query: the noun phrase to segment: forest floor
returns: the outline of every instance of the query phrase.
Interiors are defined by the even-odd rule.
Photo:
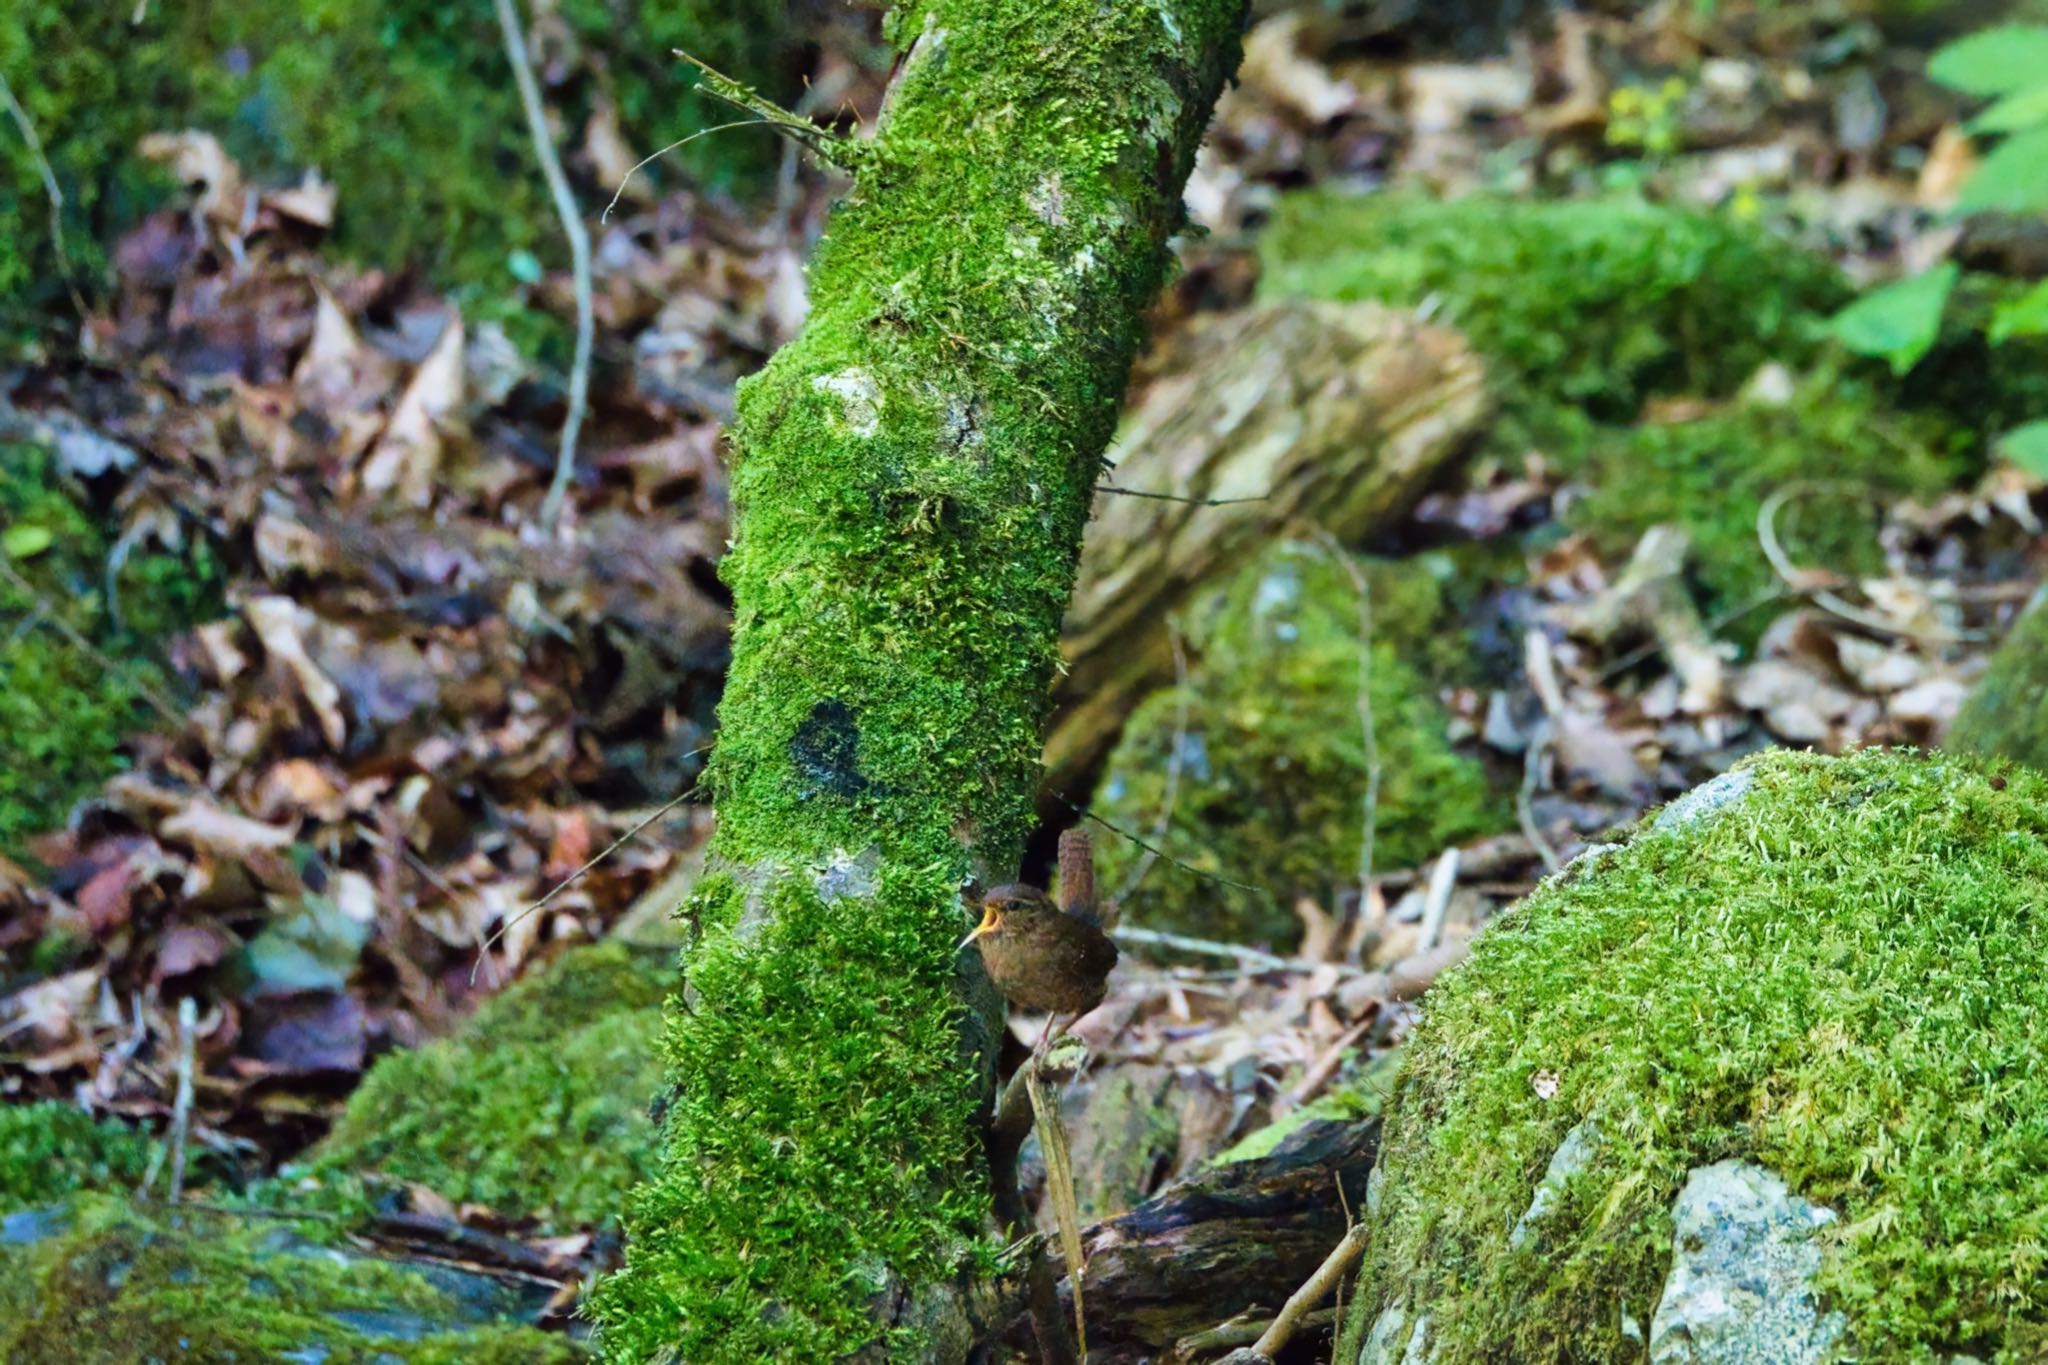
[[[120,683],[83,711],[50,702],[42,725],[120,731],[56,802],[58,764],[0,776],[0,1096],[69,1102],[191,1148],[195,1179],[238,1191],[307,1157],[376,1069],[454,1031],[490,996],[589,942],[660,943],[711,826],[693,792],[713,731],[732,606],[716,576],[728,531],[720,432],[735,386],[803,322],[805,254],[823,227],[835,182],[791,150],[779,185],[754,205],[686,193],[624,201],[595,232],[597,356],[579,459],[560,526],[536,523],[565,409],[564,355],[550,342],[539,361],[416,276],[351,265],[324,244],[348,188],[253,184],[204,133],[176,132],[167,148],[190,192],[112,245],[113,289],[72,326],[80,341],[0,372],[0,456],[38,473],[0,507],[0,635],[12,635],[10,691]],[[1430,569],[1450,606],[1423,647],[1446,743],[1489,782],[1491,827],[1362,871],[1347,853],[1313,883],[1269,888],[1295,926],[1242,943],[1176,916],[1177,942],[1130,940],[1110,1000],[1078,1026],[1096,1061],[1069,1108],[1084,1215],[1107,1217],[1227,1152],[1270,1148],[1275,1118],[1371,1112],[1421,991],[1488,919],[1589,843],[1762,746],[1934,745],[2048,564],[2048,478],[1996,457],[1988,398],[1934,395],[1827,347],[1825,310],[1784,351],[1707,393],[1683,336],[1618,337],[1605,367],[1636,345],[1676,360],[1604,426],[1644,439],[1640,464],[1523,442],[1465,460],[1360,552]],[[2041,237],[1972,235],[1944,215],[1972,161],[1956,99],[1924,78],[1925,46],[1817,7],[1651,6],[1645,18],[1563,15],[1474,57],[1423,24],[1381,27],[1355,6],[1263,10],[1188,193],[1194,223],[1130,401],[1175,376],[1185,338],[1282,290],[1281,274],[1331,251],[1263,240],[1287,196],[1322,190],[1650,197],[1839,267],[1838,293],[1955,254],[1992,276],[2043,273]],[[485,1235],[452,1255],[569,1287],[613,1253],[599,1196],[543,1209],[506,1174],[438,1182],[420,1150],[365,1154],[425,1225],[387,1219],[365,1239],[465,1227]],[[1883,417],[1823,440],[1798,426],[1749,500],[1652,487],[1736,401],[1792,407],[1817,385]],[[1831,442],[1911,446],[1938,474],[1893,484],[1834,467]],[[827,52],[814,73],[861,119],[877,111],[887,73]],[[1486,292],[1392,299],[1483,340]],[[1585,510],[1641,497],[1692,526],[1686,537]],[[570,281],[551,272],[520,288],[527,308],[572,320]],[[419,1076],[399,1069],[342,1128],[357,1135]],[[1831,561],[1786,530],[1815,502],[1837,518],[1808,544],[1855,549]],[[438,1085],[502,1064],[472,1031]],[[1739,284],[1693,270],[1723,294],[1673,318],[1752,309]],[[1739,462],[1757,428],[1729,422],[1710,455]],[[1202,874],[1263,884],[1262,868],[1208,862]],[[619,1073],[635,1084],[653,1062],[645,1039]],[[1174,800],[1119,823],[1170,827]],[[650,1019],[657,997],[620,990],[625,1006]],[[1972,365],[1963,340],[1929,364]]]

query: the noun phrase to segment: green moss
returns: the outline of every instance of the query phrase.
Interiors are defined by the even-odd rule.
[[[1447,202],[1406,195],[1348,196],[1315,191],[1283,199],[1261,242],[1263,292],[1343,300],[1375,299],[1412,307],[1432,300],[1433,314],[1462,329],[1497,366],[1505,418],[1517,439],[1535,438],[1551,455],[1561,406],[1596,422],[1633,422],[1644,400],[1660,395],[1726,396],[1769,360],[1798,364],[1817,347],[1822,319],[1851,296],[1832,264],[1719,216],[1651,204],[1634,198],[1534,203],[1479,196]]]
[[[1291,908],[1297,895],[1328,904],[1340,888],[1356,884],[1369,765],[1359,713],[1359,598],[1349,571],[1312,543],[1282,542],[1217,589],[1190,604],[1182,629],[1194,657],[1187,684],[1149,697],[1133,715],[1108,765],[1098,801],[1107,820],[1143,834],[1186,868],[1159,858],[1123,903],[1131,922],[1248,942],[1290,942],[1300,928]],[[1360,564],[1368,569],[1374,616],[1369,692],[1382,777],[1375,808],[1375,866],[1412,866],[1454,842],[1501,827],[1511,818],[1476,761],[1455,753],[1444,736],[1448,717],[1414,661],[1440,631],[1438,587],[1421,565]],[[1131,842],[1111,839],[1103,848],[1103,882],[1116,888],[1146,853]],[[1179,771],[1172,820],[1161,839],[1151,839],[1174,770]],[[1174,752],[1183,709],[1187,725]],[[1262,889],[1234,887],[1216,875]]]
[[[988,1195],[972,1116],[984,1096],[998,1007],[976,967],[956,968],[963,882],[1009,880],[1031,821],[1039,733],[1090,491],[1181,209],[1178,191],[1233,53],[1242,8],[1232,0],[933,0],[896,11],[898,36],[915,38],[879,137],[856,154],[857,175],[810,267],[813,309],[802,336],[740,389],[733,484],[735,543],[722,565],[738,614],[712,783],[721,816],[711,877],[691,910],[702,932],[666,1042],[674,1086],[664,1133],[665,1173],[634,1200],[625,1270],[599,1286],[593,1305],[607,1351],[623,1359],[825,1359],[877,1343],[895,1357],[964,1348],[968,1326],[945,1288],[985,1262]]]
[[[67,246],[89,282],[104,260],[102,246],[160,195],[165,180],[137,164],[132,148],[143,133],[193,127],[212,132],[258,177],[292,180],[314,165],[340,188],[336,233],[346,251],[385,265],[424,264],[440,279],[499,295],[514,289],[507,259],[514,250],[531,250],[548,262],[567,257],[532,150],[491,5],[449,5],[413,0],[266,0],[228,5],[151,4],[139,26],[122,6],[31,0],[0,13],[0,68],[37,128],[66,200]],[[792,32],[788,6],[768,0],[643,4],[638,0],[572,0],[553,8],[571,43],[604,72],[546,92],[569,145],[575,145],[601,92],[613,100],[628,144],[648,152],[728,116],[699,94],[670,50],[680,47],[782,96]],[[0,155],[0,300],[10,301],[0,326],[20,326],[63,295],[50,251],[47,201],[39,173],[10,122]],[[657,185],[682,169],[714,184],[732,184],[771,164],[779,149],[758,128],[704,138],[645,171]]]
[[[1396,1301],[1430,1316],[1433,1361],[1639,1361],[1643,1346],[1622,1336],[1622,1315],[1649,1322],[1671,1254],[1671,1203],[1692,1168],[1727,1158],[1751,1160],[1841,1216],[1822,1236],[1821,1309],[1845,1313],[1857,1360],[1917,1361],[1960,1351],[1986,1360],[2032,1360],[2047,1323],[2048,1078],[2037,1064],[2048,1001],[2048,778],[1946,758],[1867,750],[1839,760],[1774,752],[1749,763],[1750,793],[1685,827],[1649,830],[1584,873],[1545,885],[1483,935],[1468,963],[1434,988],[1387,1119],[1364,1311]],[[1538,1244],[1510,1251],[1507,1238],[1567,1131],[1590,1118],[1600,1133],[1583,1173],[1563,1185]]]
[[[55,1203],[80,1190],[98,1191],[134,1187],[148,1168],[152,1146],[151,1140],[127,1125],[95,1118],[72,1106],[52,1102],[0,1106],[0,1214]]]
[[[673,955],[607,943],[573,950],[548,969],[516,984],[481,1008],[455,1037],[382,1058],[364,1078],[330,1135],[312,1155],[318,1173],[374,1173],[426,1185],[454,1201],[482,1203],[507,1216],[536,1218],[557,1229],[593,1226],[618,1218],[628,1190],[654,1169],[655,1133],[649,1111],[661,1082],[656,1047],[663,999],[673,973]]]
[[[1948,746],[1960,752],[2010,760],[2048,771],[2048,606],[2038,599],[2017,621],[1992,658],[1990,668],[1975,687],[1958,715],[1947,739]]]
[[[1404,1053],[1397,1048],[1375,1057],[1353,1076],[1335,1085],[1312,1102],[1251,1133],[1213,1159],[1219,1165],[1268,1157],[1298,1130],[1314,1122],[1354,1122],[1382,1113],[1401,1069]]]
[[[171,684],[153,656],[163,637],[214,610],[220,599],[220,575],[204,541],[193,541],[185,555],[135,554],[126,559],[117,578],[118,615],[107,597],[107,540],[102,525],[55,482],[47,457],[36,447],[0,444],[0,532],[8,537],[0,552],[33,589],[26,592],[0,579],[0,736],[0,852],[17,852],[27,835],[61,826],[72,803],[120,766],[119,745],[126,736],[155,722],[143,698],[152,690],[163,693]],[[43,616],[50,611],[91,641],[115,667],[74,644]]]
[[[238,1221],[189,1212],[158,1224],[116,1203],[81,1199],[69,1210],[72,1228],[50,1241],[0,1252],[0,1357],[15,1365],[87,1361],[156,1361],[261,1362],[316,1359],[334,1365],[408,1362],[414,1365],[563,1365],[587,1357],[566,1338],[487,1320],[420,1274],[304,1244],[276,1224]]]
[[[1488,358],[1500,410],[1478,453],[1514,464],[1531,450],[1589,492],[1569,505],[1564,526],[1593,534],[1605,554],[1622,555],[1649,525],[1672,521],[1690,533],[1707,611],[1732,611],[1772,582],[1756,544],[1756,512],[1771,492],[1801,479],[1853,483],[1880,495],[1930,494],[1982,468],[1987,411],[2012,421],[2048,404],[2048,361],[2013,342],[1991,354],[1966,320],[1992,297],[1976,284],[1959,294],[1958,321],[1924,369],[1903,383],[1824,349],[1825,318],[1850,297],[1846,283],[1827,260],[1722,217],[1625,198],[1527,203],[1480,196],[1450,203],[1391,193],[1362,198],[1312,192],[1286,198],[1262,241],[1265,292],[1421,306],[1465,331]],[[1798,561],[1848,572],[1879,567],[1867,495],[1841,488],[1787,506],[1777,530]],[[1725,403],[1768,361],[1805,375],[1788,405]],[[1644,404],[1659,398],[1703,399],[1714,405],[1699,421],[1642,422]]]
[[[1822,485],[1784,502],[1774,522],[1775,533],[1793,562],[1851,574],[1883,572],[1878,534],[1883,503],[1899,496],[1937,494],[1977,466],[1973,456],[1948,437],[1944,423],[1886,406],[1866,376],[1824,373],[1806,380],[1788,404],[1736,401],[1693,421],[1597,430],[1571,472],[1586,489],[1565,511],[1564,526],[1591,534],[1604,554],[1621,558],[1649,526],[1677,524],[1691,536],[1701,608],[1712,616],[1733,611],[1778,583],[1758,545],[1758,510],[1773,493],[1804,481]]]

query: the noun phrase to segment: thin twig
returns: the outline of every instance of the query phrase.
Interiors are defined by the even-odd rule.
[[[53,250],[67,289],[81,317],[88,311],[74,281],[71,265],[65,245],[62,220],[64,197],[61,187],[47,158],[36,130],[26,110],[16,97],[4,74],[0,74],[0,96],[19,131],[42,180],[49,205],[50,233]]]
[[[587,406],[590,364],[594,335],[591,253],[588,233],[556,151],[538,85],[532,69],[520,20],[514,9],[515,0],[493,0],[534,146],[570,246],[577,317],[577,335],[569,382],[568,405],[554,474],[540,510],[539,524],[551,534],[557,525],[574,471],[576,444]]]
[[[673,54],[697,68],[700,74],[700,89],[712,97],[739,110],[750,113],[792,139],[821,159],[844,170],[851,171],[864,145],[831,133],[797,114],[785,109],[752,88],[718,71],[702,60],[681,49],[674,49]]]
[[[1269,1328],[1250,1349],[1255,1358],[1275,1359],[1288,1342],[1305,1323],[1311,1309],[1335,1289],[1351,1266],[1362,1254],[1369,1236],[1366,1222],[1355,1223],[1314,1274],[1291,1296]]]
[[[703,129],[670,143],[637,162],[625,172],[600,218],[601,223],[608,223],[611,214],[617,206],[633,174],[662,157],[702,137],[727,130],[770,122],[764,119],[754,118],[734,121]]]
[[[180,998],[178,1009],[179,1051],[177,1065],[177,1081],[170,1132],[171,1160],[167,1202],[175,1204],[182,1198],[186,1168],[186,1155],[193,1098],[193,1082],[195,1043],[197,1028],[196,1000],[190,995]]]
[[[1924,629],[1903,625],[1855,605],[1824,588],[1802,586],[1813,577],[1793,564],[1776,535],[1776,517],[1784,504],[1796,496],[1843,485],[1838,481],[1806,481],[1791,482],[1773,492],[1760,506],[1755,530],[1763,553],[1775,572],[1791,591],[1805,596],[1828,612],[1874,632],[1923,643],[1944,645],[1981,641],[1990,637],[1987,632],[1969,629]]]
[[[1120,837],[1166,861],[1195,877],[1259,894],[1267,894],[1266,888],[1240,881],[1198,868],[1179,859],[1056,791],[1051,791],[1051,795],[1077,814],[1098,824]]]
[[[1362,735],[1366,767],[1366,789],[1362,797],[1361,840],[1357,872],[1360,917],[1366,916],[1374,899],[1372,894],[1376,838],[1377,811],[1383,777],[1371,694],[1373,621],[1370,583],[1363,571],[1326,528],[1319,525],[1313,528],[1327,555],[1345,571],[1353,583],[1358,603],[1358,640],[1359,656],[1356,704]]]
[[[1461,851],[1453,847],[1445,850],[1433,868],[1426,892],[1417,953],[1428,953],[1441,941],[1449,906],[1457,881]]]
[[[1270,493],[1251,497],[1219,499],[1205,499],[1173,494],[1131,489],[1105,484],[1098,484],[1093,491],[1150,500],[1168,501],[1196,506],[1218,507],[1263,502],[1270,499]]]
[[[1264,971],[1281,971],[1309,973],[1331,968],[1341,976],[1359,976],[1367,974],[1361,969],[1337,964],[1282,957],[1248,946],[1201,939],[1162,931],[1131,927],[1119,927],[1111,930],[1111,936],[1119,941],[1166,948],[1196,955],[1229,958]]]
[[[552,902],[556,897],[677,806],[694,796],[699,788],[694,786],[659,807],[553,887],[542,897],[503,922],[484,942],[480,948],[478,962],[472,966],[469,983],[474,984],[484,955],[515,925]]]
[[[158,691],[117,663],[64,618],[44,596],[6,560],[0,558],[0,578],[28,597],[42,614],[44,621],[110,675],[129,678],[142,700],[173,728],[182,728],[188,717]]]
[[[1154,843],[1163,843],[1171,829],[1176,810],[1190,704],[1186,652],[1177,621],[1170,614],[1165,622],[1175,668],[1176,704],[1175,721],[1165,780],[1161,813],[1152,832]],[[1114,899],[1119,905],[1127,900],[1159,857],[1153,849],[1146,849],[1118,889]]]
[[[1349,1028],[1317,1057],[1305,1071],[1301,1080],[1290,1090],[1275,1100],[1270,1120],[1277,1120],[1318,1098],[1341,1068],[1347,1052],[1361,1042],[1378,1021],[1378,1009],[1369,1009],[1366,1014]]]

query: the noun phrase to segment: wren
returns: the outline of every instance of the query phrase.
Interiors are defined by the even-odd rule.
[[[1010,1004],[1023,1011],[1079,1014],[1095,1008],[1107,994],[1107,979],[1118,958],[1118,950],[1106,931],[1113,919],[1097,907],[1091,842],[1085,829],[1066,830],[1059,840],[1060,900],[1057,905],[1045,891],[1022,883],[993,887],[981,897],[982,920],[959,946],[977,945],[991,981]]]

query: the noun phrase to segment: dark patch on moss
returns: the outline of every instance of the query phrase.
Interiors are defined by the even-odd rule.
[[[865,793],[869,784],[858,767],[858,731],[852,709],[834,699],[815,703],[790,740],[790,760],[799,776],[807,781],[806,795],[821,791],[834,797],[855,798]]]
[[[2048,1002],[2048,778],[1946,757],[1868,750],[1840,760],[1776,752],[1748,763],[1754,791],[1684,829],[1646,832],[1586,873],[1542,888],[1482,935],[1469,962],[1435,987],[1388,1116],[1364,1312],[1394,1301],[1430,1314],[1433,1361],[1637,1361],[1643,1348],[1620,1328],[1623,1312],[1648,1323],[1669,1261],[1672,1201],[1692,1167],[1732,1157],[1757,1162],[1841,1217],[1823,1236],[1822,1310],[1846,1313],[1857,1359],[1901,1362],[1961,1350],[1999,1361],[2024,1361],[2048,1322],[2047,1215],[2048,1078],[2035,1063]],[[1591,1117],[1601,1135],[1583,1172],[1560,1187],[1538,1244],[1511,1252],[1507,1237],[1568,1130]],[[1532,1082],[1547,1071],[1559,1085],[1549,1099]]]
[[[490,1001],[452,1038],[385,1057],[366,1075],[331,1134],[312,1155],[313,1170],[323,1176],[375,1174],[424,1184],[454,1201],[482,1203],[507,1216],[532,1217],[562,1231],[617,1219],[631,1187],[654,1173],[656,1140],[648,1110],[661,1081],[657,1050],[662,1000],[672,980],[672,955],[607,943],[578,949]]]

